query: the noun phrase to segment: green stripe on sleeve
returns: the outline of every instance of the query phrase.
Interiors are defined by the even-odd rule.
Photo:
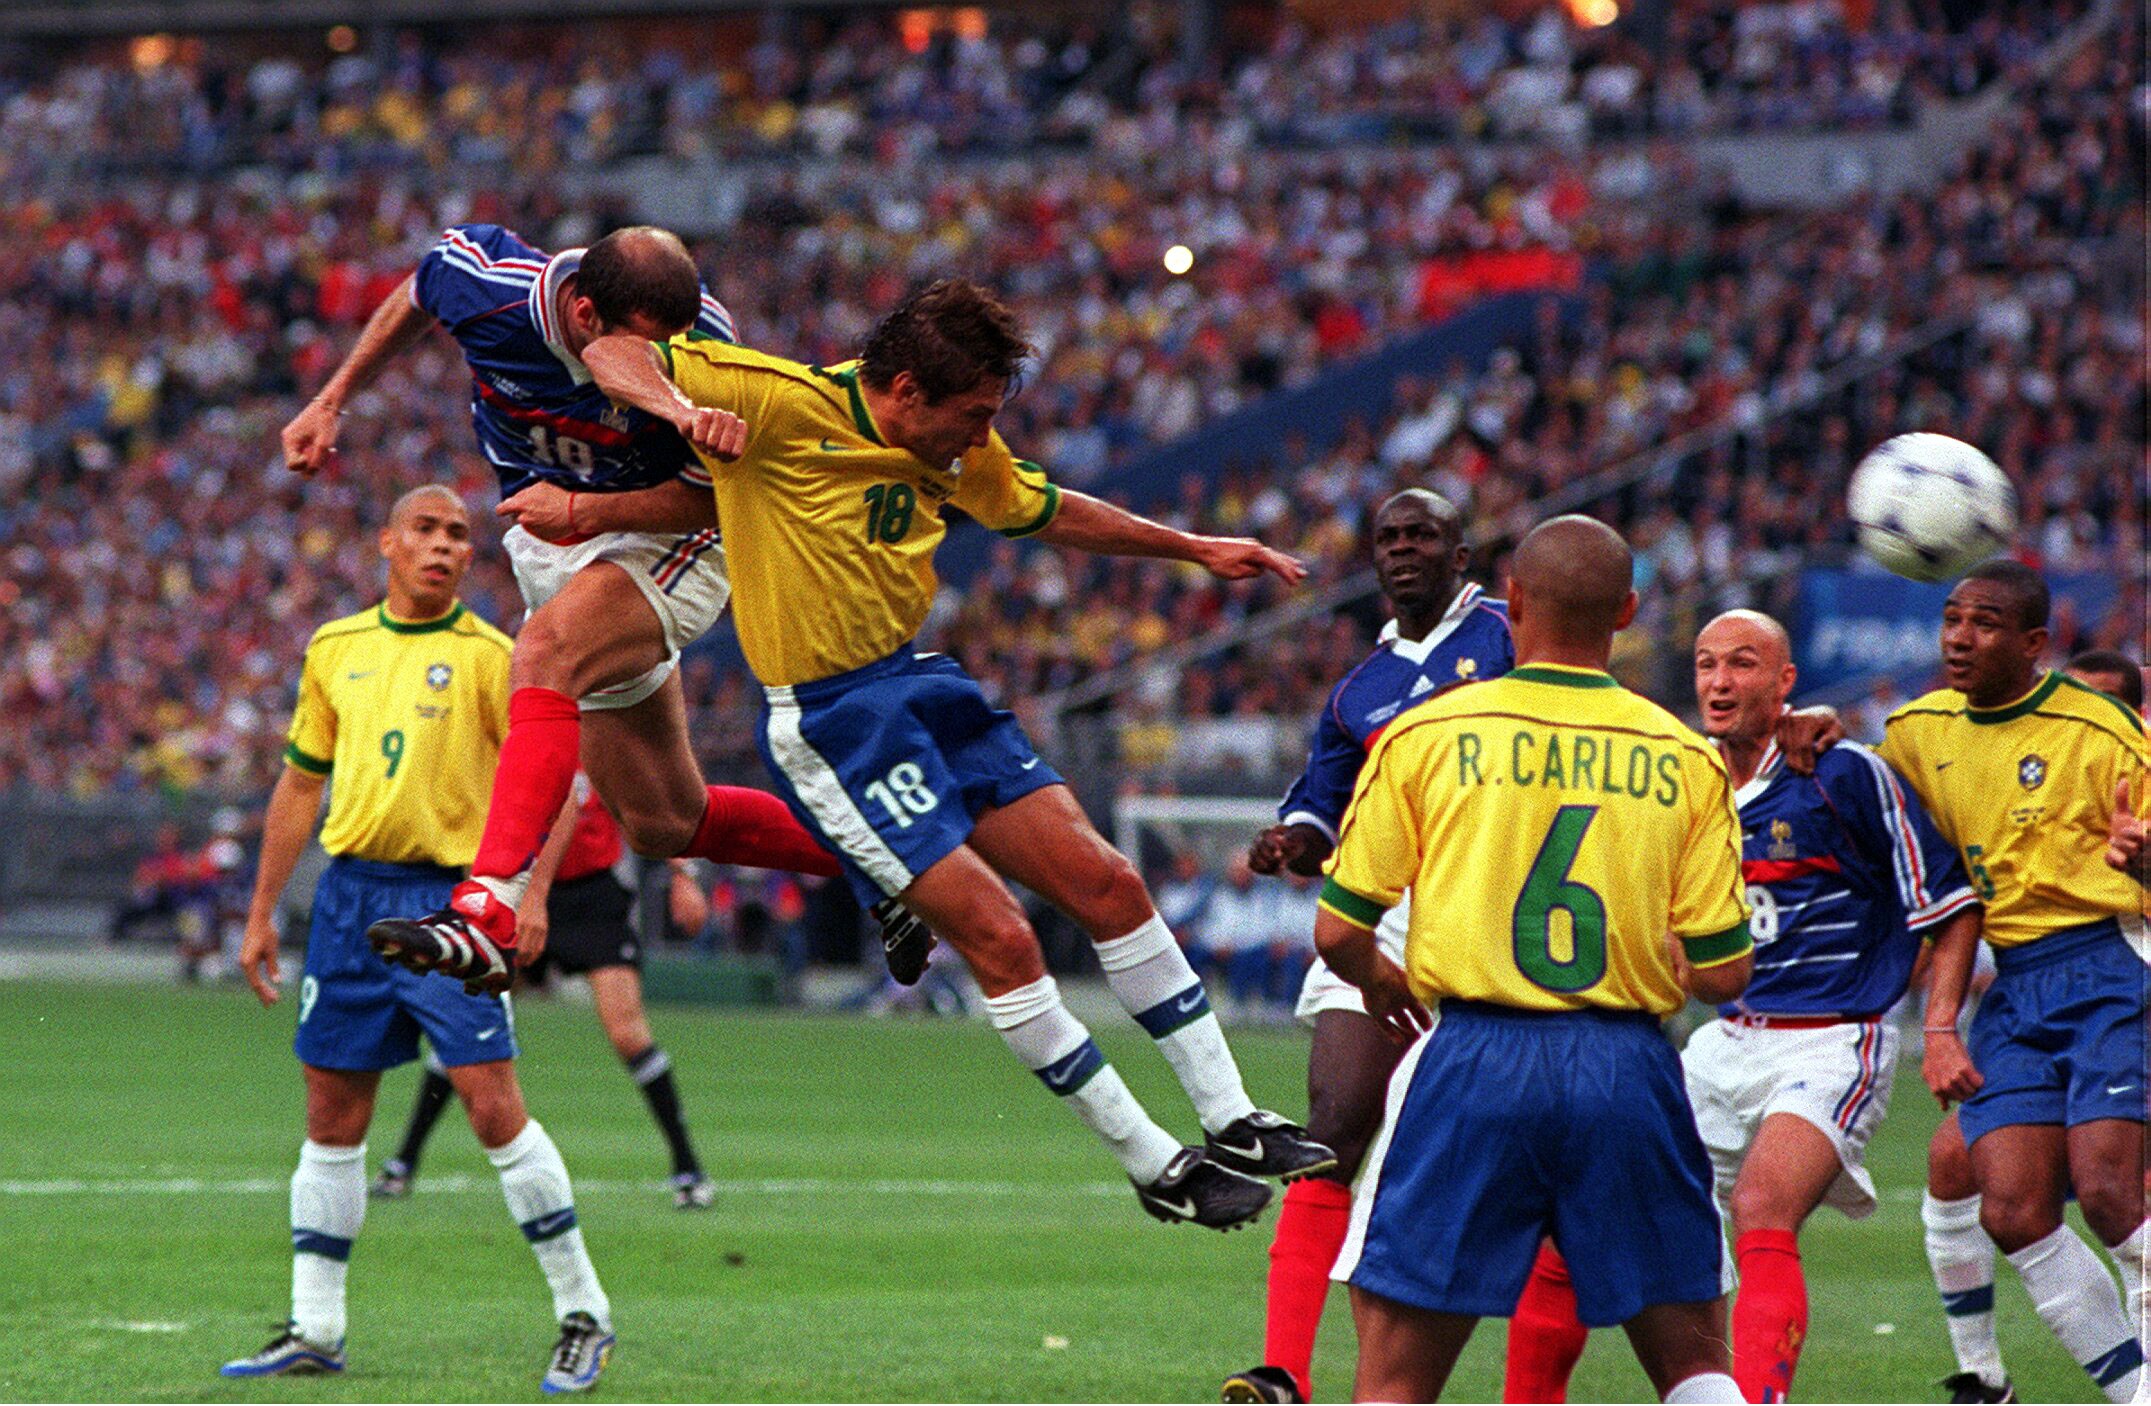
[[[652,345],[661,353],[668,378],[676,379],[676,375],[672,348],[668,340],[667,342],[653,342]]]
[[[1389,906],[1355,893],[1342,885],[1332,876],[1327,881],[1318,898],[1318,904],[1353,925],[1370,930],[1378,925]]]
[[[1048,483],[1042,485],[1046,501],[1040,513],[1031,521],[1020,526],[1001,529],[1001,535],[1013,539],[1034,535],[1048,527],[1058,514],[1061,502],[1060,490],[1054,484]]]
[[[289,744],[283,754],[284,760],[290,765],[302,771],[316,775],[327,775],[332,771],[333,761],[317,758],[303,751],[295,744]]]
[[[1744,919],[1733,927],[1715,934],[1680,938],[1688,962],[1694,967],[1706,967],[1735,959],[1751,951],[1753,946],[1747,920]]]

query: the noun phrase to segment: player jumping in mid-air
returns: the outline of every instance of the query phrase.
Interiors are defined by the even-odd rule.
[[[456,599],[472,553],[466,509],[452,490],[430,485],[399,499],[379,540],[390,581],[381,605],[320,627],[308,645],[284,768],[269,805],[240,967],[265,1006],[279,1000],[275,908],[312,831],[324,787],[335,778],[321,839],[332,858],[314,894],[295,1044],[307,1088],[306,1137],[291,1184],[293,1287],[291,1320],[261,1351],[222,1367],[232,1378],[343,1371],[346,1266],[366,1211],[365,1140],[382,1070],[415,1059],[421,1032],[444,1065],[551,1287],[561,1332],[542,1384],[547,1391],[580,1391],[595,1385],[614,1343],[609,1304],[584,1247],[566,1167],[542,1125],[527,1116],[513,1061],[517,1053],[510,1008],[499,996],[469,994],[385,965],[369,950],[363,933],[375,918],[443,900],[473,854],[505,723],[510,642]]]
[[[951,505],[1002,533],[1091,550],[1192,561],[1227,579],[1303,576],[1300,564],[1251,540],[1191,536],[1051,484],[1037,466],[1015,459],[991,426],[1029,349],[1009,311],[975,284],[939,282],[908,299],[874,329],[860,361],[823,369],[712,342],[601,339],[584,356],[600,384],[622,401],[672,421],[689,441],[710,450],[720,514],[732,535],[735,614],[745,659],[765,689],[762,754],[796,814],[843,857],[846,875],[864,900],[896,896],[959,948],[985,993],[990,1017],[1014,1053],[1109,1146],[1152,1216],[1225,1228],[1251,1220],[1271,1195],[1252,1175],[1300,1176],[1328,1169],[1334,1153],[1250,1100],[1205,992],[1130,863],[1095,832],[1066,785],[954,660],[913,650],[937,587],[932,560]],[[1151,1119],[1061,1000],[1032,929],[1002,876],[1021,883],[1072,916],[1092,938],[1111,990],[1156,1042],[1194,1103],[1208,1137],[1205,1149],[1185,1148]]]
[[[1336,686],[1317,721],[1307,768],[1280,804],[1280,823],[1257,836],[1247,861],[1258,873],[1316,875],[1336,844],[1337,830],[1369,746],[1402,709],[1453,683],[1505,674],[1514,657],[1503,605],[1460,577],[1469,555],[1460,516],[1448,499],[1414,488],[1386,500],[1373,519],[1373,557],[1379,589],[1394,614],[1373,653]],[[1380,1123],[1383,1093],[1403,1051],[1366,1013],[1360,993],[1317,961],[1304,980],[1296,1014],[1314,1028],[1308,1063],[1309,1135],[1337,1150],[1337,1167],[1293,1183],[1285,1193],[1270,1254],[1263,1365],[1232,1375],[1223,1386],[1224,1401],[1310,1400],[1309,1375],[1316,1336],[1350,1208],[1351,1182]],[[1401,961],[1409,899],[1386,915],[1378,933],[1386,955]]]
[[[1811,777],[1785,768],[1773,736],[1798,676],[1784,629],[1769,616],[1737,609],[1710,622],[1695,641],[1695,687],[1702,726],[1729,770],[1743,832],[1742,866],[1755,946],[1754,977],[1745,993],[1690,1038],[1682,1058],[1687,1091],[1716,1171],[1718,1198],[1732,1221],[1739,1287],[1732,1314],[1733,1374],[1750,1402],[1786,1401],[1807,1333],[1808,1297],[1797,1237],[1809,1214],[1826,1202],[1855,1219],[1870,1215],[1878,1202],[1863,1160],[1867,1143],[1885,1114],[1897,1064],[1898,1036],[1888,1014],[1907,990],[1924,934],[1956,961],[1977,944],[1981,908],[1954,853],[1890,769],[1866,748],[1843,742],[1821,755]],[[1546,1250],[1510,1334],[1505,1400],[1562,1401],[1585,1333],[1554,1307],[1570,1278]],[[1961,1099],[1973,1084],[1959,1050],[1945,1044],[1925,1071],[1938,1096]]]
[[[530,612],[514,643],[509,733],[472,875],[435,919],[445,940],[465,944],[466,924],[484,930],[501,962],[478,980],[499,991],[512,979],[515,917],[532,864],[567,795],[579,760],[637,851],[834,875],[838,866],[772,795],[752,789],[706,785],[692,754],[676,666],[680,651],[712,626],[730,594],[706,473],[669,423],[613,404],[592,382],[579,354],[592,339],[610,331],[731,341],[732,318],[702,286],[692,258],[674,235],[644,226],[616,231],[589,247],[546,255],[499,225],[452,226],[368,321],[350,355],[282,434],[287,466],[311,474],[329,462],[346,404],[437,324],[454,336],[472,372],[472,425],[505,494],[500,513],[515,521],[503,539]],[[916,980],[932,940],[923,927],[893,907],[880,910],[893,973]]]
[[[586,780],[578,774],[572,798],[543,849],[517,914],[519,966],[527,980],[538,981],[544,968],[588,978],[595,1011],[609,1041],[646,1100],[670,1153],[673,1201],[682,1211],[711,1206],[715,1190],[693,1149],[668,1053],[655,1043],[644,1007],[641,981],[642,945],[631,924],[634,896],[613,873],[624,851],[620,829]],[[373,1185],[375,1195],[394,1199],[409,1193],[427,1140],[452,1090],[445,1074],[429,1059],[403,1140]]]
[[[1752,967],[1736,811],[1723,764],[1709,744],[1605,673],[1613,637],[1635,614],[1631,553],[1615,532],[1590,518],[1562,517],[1537,527],[1515,551],[1507,599],[1517,665],[1503,678],[1454,690],[1404,713],[1383,732],[1361,772],[1322,897],[1316,939],[1326,963],[1363,993],[1368,1014],[1411,1045],[1390,1086],[1383,1128],[1369,1154],[1334,1277],[1349,1281],[1360,1346],[1356,1400],[1435,1401],[1479,1317],[1509,1315],[1548,1235],[1574,1268],[1580,1316],[1591,1325],[1622,1323],[1653,1386],[1670,1402],[1741,1402],[1724,1347],[1727,1265],[1710,1168],[1661,1018],[1693,995],[1719,1002],[1739,996]],[[1416,893],[1402,967],[1382,953],[1373,932],[1408,889]]]
[[[2036,571],[2002,559],[1977,569],[1957,584],[1944,608],[1941,638],[1945,686],[1893,713],[1880,751],[1927,804],[1939,830],[1957,846],[1987,907],[1984,936],[1994,950],[1999,973],[1972,1021],[1969,1046],[1979,1084],[1958,1113],[1969,1146],[1978,1226],[2017,1268],[2039,1314],[2112,1401],[2130,1400],[2142,1376],[2146,1240],[2144,1182],[2146,972],[2143,877],[2119,855],[2144,795],[2147,754],[2141,719],[2118,701],[2037,665],[2048,641],[2049,592]],[[1992,1257],[1965,1222],[1965,1198],[1951,1198],[1942,1224],[1928,1207],[1928,1247],[1953,1320],[1992,1311]],[[1925,1023],[1930,1048],[1954,1046],[1970,964],[1937,960]],[[2086,1222],[2121,1266],[2127,1310],[2100,1260],[2062,1222],[2064,1196],[2073,1188]],[[2008,1387],[1982,1373],[1981,1388],[1998,1398]]]

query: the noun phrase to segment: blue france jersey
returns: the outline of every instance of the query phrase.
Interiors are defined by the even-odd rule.
[[[505,497],[538,480],[579,492],[620,492],[655,487],[678,477],[703,486],[710,480],[691,449],[670,425],[641,411],[615,406],[564,344],[557,297],[561,282],[577,270],[584,250],[574,249],[548,256],[500,225],[474,224],[450,227],[417,265],[412,300],[443,324],[460,345],[473,375],[472,420],[485,456],[497,471]],[[692,333],[730,342],[736,340],[731,315],[705,288]]]
[[[1384,628],[1375,651],[1334,688],[1317,722],[1307,766],[1279,805],[1280,820],[1286,824],[1307,823],[1320,829],[1334,844],[1364,758],[1379,733],[1397,714],[1442,688],[1460,682],[1494,678],[1509,672],[1515,661],[1504,601],[1489,599],[1478,585],[1466,583],[1434,629],[1421,641],[1402,640],[1393,621]]]
[[[1821,754],[1813,777],[1801,777],[1784,768],[1773,743],[1754,777],[1735,793],[1743,835],[1743,863],[1755,950],[1754,976],[1742,999],[1720,1009],[1728,1017],[1747,1011],[1770,1015],[1868,1017],[1888,1011],[1905,993],[1920,944],[1918,933],[1977,903],[1954,848],[1942,839],[1918,800],[1883,761],[1865,747],[1846,741]]]

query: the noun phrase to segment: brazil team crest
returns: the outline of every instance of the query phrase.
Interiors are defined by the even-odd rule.
[[[2035,790],[2041,786],[2046,778],[2048,769],[2046,761],[2036,754],[2028,754],[2020,760],[2018,774],[2020,784],[2028,791]]]
[[[452,678],[452,667],[444,662],[437,662],[428,668],[425,678],[428,687],[437,692],[447,691]]]

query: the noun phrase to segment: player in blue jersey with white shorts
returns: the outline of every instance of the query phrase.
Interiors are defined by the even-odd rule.
[[[390,583],[380,606],[320,627],[308,645],[283,771],[269,805],[241,967],[265,1006],[279,1000],[275,908],[314,827],[324,788],[331,792],[321,839],[332,859],[314,894],[294,1045],[306,1080],[306,1137],[291,1184],[292,1312],[283,1330],[259,1351],[222,1367],[230,1378],[343,1371],[346,1267],[366,1211],[365,1142],[382,1071],[416,1059],[422,1034],[467,1107],[474,1133],[501,1175],[503,1193],[549,1280],[561,1333],[542,1386],[548,1391],[578,1391],[595,1385],[613,1343],[609,1304],[583,1245],[565,1164],[542,1126],[527,1115],[515,1070],[516,1044],[508,1002],[396,969],[370,951],[365,930],[378,917],[443,900],[474,849],[504,722],[510,641],[456,600],[472,554],[467,514],[456,493],[434,484],[399,499],[380,538]]]
[[[733,341],[732,317],[703,286],[691,255],[673,234],[645,227],[614,231],[588,248],[547,254],[498,224],[452,226],[369,320],[351,354],[283,435],[287,465],[309,474],[328,462],[345,405],[435,325],[451,333],[472,372],[471,417],[482,451],[501,481],[506,546],[529,611],[513,652],[508,738],[482,841],[441,936],[447,943],[480,946],[456,926],[466,922],[498,949],[487,986],[505,990],[530,866],[566,802],[578,764],[617,817],[636,852],[835,875],[837,863],[767,792],[706,785],[693,758],[676,668],[680,650],[711,628],[731,594],[708,475],[686,443],[664,420],[611,403],[579,360],[583,347],[608,331]],[[894,971],[915,980],[931,938],[893,909],[882,913]]]
[[[1460,576],[1469,558],[1461,517],[1449,500],[1426,489],[1408,489],[1383,502],[1373,521],[1373,558],[1379,589],[1394,614],[1372,653],[1333,689],[1316,724],[1307,766],[1279,805],[1280,822],[1256,837],[1247,861],[1258,873],[1317,875],[1331,851],[1365,756],[1384,727],[1401,711],[1449,685],[1506,674],[1514,655],[1503,604]],[[1380,1124],[1384,1091],[1403,1051],[1366,1013],[1361,994],[1317,960],[1304,978],[1296,1015],[1314,1027],[1308,1067],[1309,1135],[1337,1151],[1337,1167],[1287,1186],[1270,1254],[1263,1365],[1232,1375],[1223,1386],[1224,1401],[1308,1400],[1312,1353],[1337,1254],[1345,1238],[1353,1178]],[[1401,963],[1409,900],[1388,911],[1376,934],[1385,954]]]

